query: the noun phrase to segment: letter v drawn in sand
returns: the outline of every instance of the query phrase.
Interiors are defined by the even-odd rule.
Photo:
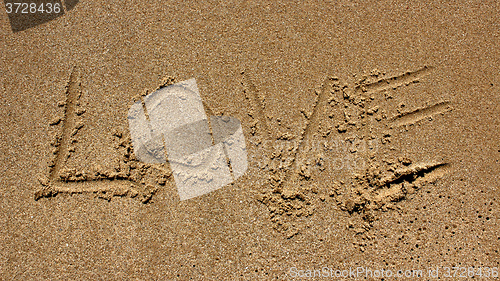
[[[257,88],[252,81],[248,73],[244,73],[243,81],[245,93],[250,101],[253,111],[251,115],[256,119],[257,131],[263,139],[259,152],[269,158],[266,166],[262,167],[270,178],[266,186],[262,189],[258,199],[267,206],[270,213],[270,219],[274,224],[274,228],[289,238],[298,233],[298,229],[293,222],[294,218],[311,216],[314,211],[314,206],[311,202],[309,194],[314,188],[308,181],[308,176],[303,167],[312,160],[308,158],[308,154],[316,144],[314,138],[319,128],[321,121],[321,110],[327,105],[332,91],[340,89],[339,81],[335,78],[326,78],[320,89],[315,89],[315,99],[312,105],[312,113],[301,112],[305,119],[305,126],[301,129],[299,137],[295,139],[290,139],[286,136],[271,136],[263,103]]]

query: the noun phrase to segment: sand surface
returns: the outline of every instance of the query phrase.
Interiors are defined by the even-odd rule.
[[[195,1],[81,1],[63,16],[26,30],[14,32],[4,9],[0,14],[0,280],[287,280],[320,271],[323,276],[351,268],[378,270],[423,270],[422,280],[435,278],[428,271],[438,269],[442,279],[453,266],[481,269],[500,267],[500,140],[500,7],[497,1],[383,1],[375,3],[364,1],[245,1],[202,3]],[[248,155],[248,171],[233,183],[208,194],[181,201],[168,163],[151,165],[140,162],[134,156],[127,119],[128,110],[139,98],[159,88],[195,77],[205,108],[212,116],[232,116],[241,122]]]

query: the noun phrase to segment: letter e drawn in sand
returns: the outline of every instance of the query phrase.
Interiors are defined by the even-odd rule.
[[[389,144],[391,136],[397,135],[398,128],[414,124],[438,114],[443,114],[453,109],[449,101],[442,101],[404,113],[399,113],[393,117],[387,117],[388,97],[385,92],[410,86],[431,73],[434,68],[425,66],[419,69],[391,77],[380,77],[380,73],[370,75],[370,79],[363,78],[352,85],[342,82],[334,76],[325,79],[320,88],[316,89],[311,112],[307,113],[303,112],[305,124],[297,137],[297,146],[287,156],[284,150],[267,153],[275,162],[265,167],[269,175],[268,187],[263,189],[258,199],[268,207],[275,229],[290,238],[299,233],[301,217],[311,216],[315,212],[314,202],[327,202],[325,193],[331,197],[341,209],[352,215],[360,213],[363,221],[363,232],[369,229],[374,219],[373,212],[390,209],[392,205],[407,198],[427,183],[432,183],[450,172],[452,165],[444,161],[423,160],[414,163],[399,153]],[[375,143],[381,147],[374,150],[352,150],[337,156],[343,159],[361,159],[360,163],[365,163],[366,167],[358,171],[349,168],[352,178],[334,181],[327,187],[307,171],[312,167],[321,173],[322,169],[321,161],[329,162],[329,156],[323,159],[323,155],[329,155],[330,144],[325,144],[321,151],[314,150],[314,145],[328,142],[331,137],[335,141],[354,143],[355,139]],[[246,71],[242,80],[247,98],[252,104],[254,118],[260,126],[256,126],[261,138],[268,139],[267,143],[273,142],[269,132],[276,128],[268,128],[261,97]],[[397,159],[389,165],[388,157]],[[274,150],[268,144],[263,150]],[[281,169],[280,163],[290,163]]]

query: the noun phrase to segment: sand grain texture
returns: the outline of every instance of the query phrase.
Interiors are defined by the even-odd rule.
[[[500,165],[500,97],[499,4],[493,1],[417,2],[325,2],[277,3],[273,1],[211,3],[147,1],[139,3],[81,1],[59,18],[14,34],[5,11],[0,18],[0,70],[0,159],[2,175],[0,179],[0,280],[291,280],[293,267],[299,270],[364,268],[392,270],[431,269],[458,265],[468,267],[500,267],[499,205]],[[231,184],[213,192],[180,202],[169,164],[144,164],[135,159],[126,117],[131,105],[156,89],[195,77],[208,115],[233,117],[241,121],[248,155],[248,171]]]

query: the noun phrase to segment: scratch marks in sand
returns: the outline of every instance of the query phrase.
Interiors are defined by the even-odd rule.
[[[364,174],[356,175],[351,187],[343,192],[339,191],[336,198],[340,207],[349,213],[360,212],[365,215],[371,212],[371,217],[374,218],[373,211],[380,210],[387,210],[393,208],[393,203],[406,199],[408,195],[414,193],[426,183],[431,183],[443,176],[449,171],[450,164],[441,162],[433,162],[412,164],[402,161],[404,163],[398,162],[392,164],[393,171],[382,172],[385,170],[382,166],[376,165],[371,165]],[[367,222],[372,223],[369,219]]]
[[[418,180],[422,182],[429,182],[438,177],[442,176],[449,170],[450,164],[442,162],[431,162],[427,163],[423,163],[411,165],[410,166],[395,170],[393,175],[381,179],[379,183],[380,186],[384,186],[404,181],[414,181]]]
[[[452,110],[451,104],[447,101],[443,101],[433,105],[417,109],[413,111],[400,114],[400,115],[396,116],[390,120],[391,124],[398,126],[408,125],[416,123],[421,120],[432,117],[434,115],[444,113]]]
[[[266,140],[269,139],[270,134],[268,125],[267,124],[267,119],[265,114],[265,110],[263,102],[265,100],[261,97],[261,93],[260,93],[248,74],[244,71],[240,74],[242,74],[243,78],[241,83],[244,88],[243,90],[245,94],[247,99],[250,101],[253,112],[250,112],[250,115],[256,119],[257,123],[253,125],[254,129],[256,126],[260,136]]]
[[[387,78],[380,79],[377,81],[369,83],[366,83],[363,81],[355,87],[355,92],[361,92],[372,93],[392,88],[395,89],[400,87],[406,85],[417,82],[424,76],[429,74],[433,67],[424,66],[424,67],[412,72],[407,72],[401,75],[396,76]]]
[[[70,155],[69,148],[72,136],[76,135],[76,118],[77,116],[76,111],[77,103],[81,95],[81,83],[79,80],[79,76],[76,69],[73,67],[66,88],[66,101],[60,104],[64,109],[64,114],[62,118],[57,118],[51,122],[51,125],[56,125],[62,122],[62,134],[55,137],[57,138],[55,146],[56,152],[54,162],[52,162],[49,178],[51,181],[55,180],[57,173],[58,175]]]
[[[292,165],[285,180],[285,188],[297,183],[297,179],[300,174],[299,170],[301,165],[306,159],[307,152],[310,148],[312,139],[319,129],[321,116],[320,111],[327,106],[329,94],[335,86],[338,86],[338,79],[334,78],[327,78],[324,82],[320,90],[316,90],[316,99],[313,105],[312,113],[308,117],[305,113],[306,125],[299,139],[298,148],[292,158]]]

